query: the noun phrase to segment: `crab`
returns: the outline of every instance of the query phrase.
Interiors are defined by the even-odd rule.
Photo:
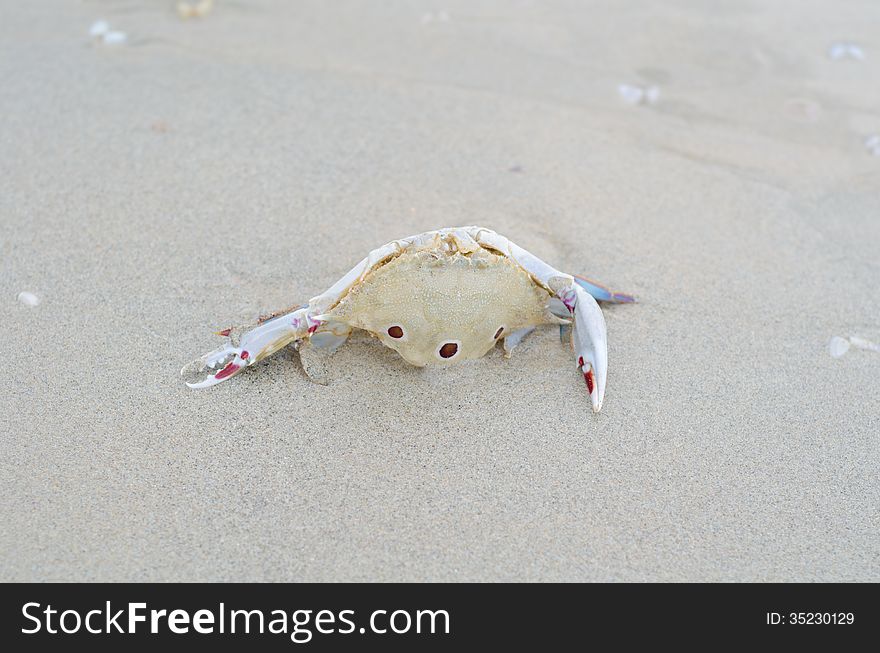
[[[205,388],[227,380],[292,343],[302,353],[311,346],[331,353],[344,343],[355,328],[365,330],[414,366],[448,365],[483,356],[501,341],[507,357],[522,339],[538,326],[546,324],[573,325],[570,338],[577,366],[585,381],[593,411],[602,409],[607,377],[607,334],[605,320],[597,302],[630,303],[636,300],[630,295],[613,292],[589,279],[561,272],[493,230],[471,226],[436,230],[387,243],[374,250],[331,287],[305,304],[271,316],[250,329],[227,329],[218,333],[228,337],[228,343],[185,366],[180,373],[193,380],[186,382],[190,388]]]

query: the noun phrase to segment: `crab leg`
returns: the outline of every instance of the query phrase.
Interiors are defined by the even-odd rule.
[[[613,291],[606,287],[594,281],[578,275],[574,275],[574,281],[588,292],[595,300],[611,303],[633,303],[637,300],[631,295]]]
[[[315,337],[315,345],[332,351],[343,343],[351,330],[332,320],[332,316],[326,314],[351,287],[362,279],[371,270],[404,251],[410,246],[433,238],[433,234],[429,233],[390,242],[372,251],[336,283],[323,293],[311,299],[307,305],[274,317],[242,333],[226,330],[220,334],[230,337],[227,344],[187,364],[181,371],[181,375],[191,380],[186,383],[190,388],[203,388],[212,386],[234,376],[246,367],[254,364],[276,352],[290,343]]]
[[[535,330],[535,327],[528,327],[519,329],[512,332],[503,339],[503,347],[506,357],[510,357],[513,351],[525,337]]]
[[[593,412],[599,412],[603,403],[607,374],[607,329],[603,314],[596,300],[578,284],[574,283],[568,288],[562,291],[560,298],[574,316],[574,326],[572,332],[572,340],[579,369],[583,375],[591,400]]]
[[[193,378],[205,375],[201,381],[186,382],[190,388],[203,388],[212,386],[234,376],[246,367],[254,364],[276,352],[291,342],[304,338],[321,326],[322,322],[313,318],[307,306],[273,318],[241,334],[232,334],[229,329],[222,334],[229,336],[229,342],[223,346],[186,365],[181,371],[182,376]]]
[[[542,260],[493,231],[477,227],[461,228],[482,246],[498,251],[515,261],[539,283],[550,291],[565,307],[574,320],[572,337],[577,365],[584,378],[594,412],[601,410],[605,390],[607,373],[607,329],[603,314],[596,301],[572,276],[557,270]]]

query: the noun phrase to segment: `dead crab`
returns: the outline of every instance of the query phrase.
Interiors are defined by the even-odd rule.
[[[354,328],[364,329],[415,366],[444,365],[484,356],[501,338],[506,355],[539,324],[573,324],[571,339],[578,368],[584,377],[594,412],[601,409],[606,385],[607,363],[606,323],[596,300],[618,303],[634,302],[631,296],[612,292],[586,279],[562,273],[492,230],[473,226],[437,230],[391,242],[373,251],[327,291],[311,299],[307,304],[270,318],[249,330],[228,329],[219,333],[230,338],[229,343],[184,367],[181,373],[195,380],[187,384],[194,389],[211,386],[229,378],[293,342],[300,349],[307,345],[333,351],[344,343]]]

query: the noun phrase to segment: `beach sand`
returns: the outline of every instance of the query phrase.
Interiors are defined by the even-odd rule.
[[[871,135],[880,133],[880,10],[874,2],[575,3],[571,2],[223,2],[202,19],[180,20],[171,1],[4,2],[0,27],[0,171],[0,301],[5,344],[0,389],[3,494],[0,504],[1,580],[438,580],[879,581],[880,570],[880,353],[853,348],[840,359],[828,354],[831,336],[880,338],[880,157],[870,154]],[[181,365],[222,343],[213,331],[307,299],[327,288],[369,250],[393,238],[464,223],[490,227],[560,268],[639,295],[640,304],[607,308],[610,364],[604,410],[595,416],[570,352],[554,327],[535,332],[507,361],[498,349],[479,361],[439,370],[416,369],[368,337],[356,337],[332,358],[330,385],[311,384],[291,351],[208,391],[190,391],[179,379]],[[88,28],[100,18],[128,36],[120,45],[92,41]],[[619,85],[659,89],[654,102],[629,103],[640,93]],[[857,44],[837,59],[828,55],[835,43]]]

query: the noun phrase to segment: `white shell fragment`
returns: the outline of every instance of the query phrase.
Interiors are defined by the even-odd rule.
[[[879,345],[868,340],[857,336],[851,336],[849,340],[850,344],[860,349],[869,351],[880,352],[880,345]]]
[[[36,295],[30,292],[26,291],[22,291],[17,295],[18,300],[23,304],[30,307],[36,307],[41,303],[41,299]]]
[[[865,60],[865,54],[862,48],[856,44],[844,42],[838,42],[831,45],[828,51],[829,58],[833,60],[838,60],[851,59],[861,61]]]
[[[92,24],[89,30],[89,35],[93,38],[100,38],[104,36],[110,30],[110,26],[108,22],[104,20],[98,20]]]
[[[840,358],[846,354],[852,346],[863,350],[876,352],[880,353],[880,345],[864,338],[857,336],[852,336],[847,339],[839,336],[833,336],[829,342],[829,353],[834,358]]]
[[[830,339],[828,347],[830,355],[834,358],[840,358],[848,352],[850,348],[850,342],[845,338],[838,336],[834,336]]]
[[[634,106],[642,104],[651,105],[655,104],[659,98],[660,91],[657,86],[649,86],[645,87],[636,85],[624,84],[618,85],[618,92],[622,100],[627,104]]]
[[[864,144],[868,152],[874,156],[880,156],[880,134],[875,134],[868,137],[864,142]]]
[[[92,24],[89,30],[89,34],[96,43],[104,45],[113,46],[121,45],[127,42],[128,36],[124,31],[111,29],[111,25],[106,20],[99,20]]]
[[[104,35],[102,40],[105,45],[121,45],[127,42],[127,35],[124,31],[113,30],[108,32]]]
[[[618,91],[621,98],[625,103],[633,105],[639,104],[644,99],[644,92],[642,88],[635,86],[624,84],[618,85]]]

